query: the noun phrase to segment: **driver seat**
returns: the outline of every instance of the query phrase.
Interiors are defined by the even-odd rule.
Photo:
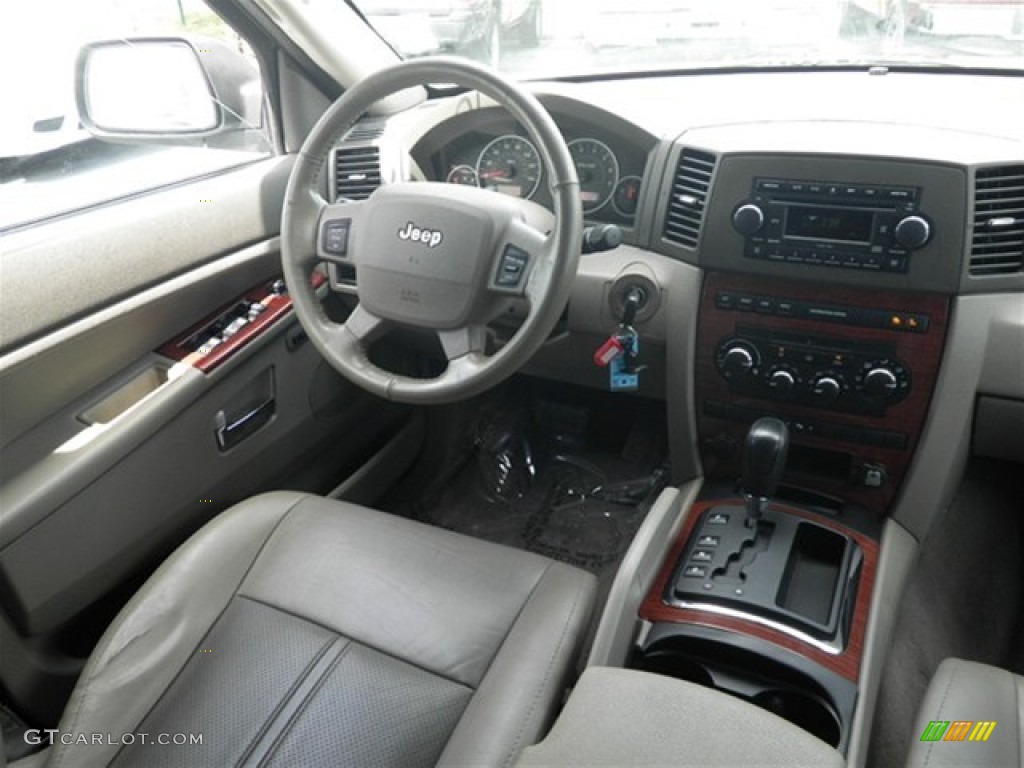
[[[276,492],[251,498],[218,516],[186,542],[155,573],[116,618],[94,650],[65,709],[53,747],[29,760],[32,765],[117,766],[358,766],[506,765],[544,734],[563,696],[594,601],[594,577],[564,564],[351,504],[292,492]]]

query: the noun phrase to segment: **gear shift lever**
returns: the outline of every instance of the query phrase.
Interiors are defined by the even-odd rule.
[[[774,493],[785,468],[789,445],[789,432],[785,423],[779,419],[771,417],[765,417],[754,422],[747,435],[742,457],[743,473],[742,483],[745,493],[747,516],[751,523],[759,519],[764,511],[770,498]]]

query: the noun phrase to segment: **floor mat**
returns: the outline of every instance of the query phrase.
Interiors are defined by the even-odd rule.
[[[664,418],[640,408],[625,425],[622,419],[607,419],[601,403],[569,403],[540,398],[525,402],[504,402],[483,407],[471,428],[469,448],[416,498],[392,507],[388,510],[479,538],[533,551],[603,575],[613,569],[626,550],[656,496],[666,483]]]

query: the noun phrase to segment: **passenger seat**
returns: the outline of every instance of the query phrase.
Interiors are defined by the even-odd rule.
[[[1024,679],[1002,669],[961,659],[949,658],[942,662],[933,677],[919,710],[907,764],[907,768],[935,768],[941,766],[971,766],[1001,768],[1024,766],[1022,759],[1022,718],[1024,703]]]

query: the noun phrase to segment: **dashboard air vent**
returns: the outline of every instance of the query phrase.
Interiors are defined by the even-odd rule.
[[[973,276],[985,276],[1015,274],[1024,270],[1024,165],[981,169],[976,172],[972,243],[969,272]]]
[[[372,141],[381,137],[384,132],[384,123],[380,120],[362,119],[355,124],[343,137],[343,142],[353,142]]]
[[[680,156],[670,196],[664,231],[664,239],[692,248],[697,246],[700,236],[703,219],[712,177],[715,169],[716,157],[712,154],[694,149],[684,149]]]
[[[374,146],[347,147],[343,145],[335,149],[335,199],[366,200],[381,184],[380,149]]]

